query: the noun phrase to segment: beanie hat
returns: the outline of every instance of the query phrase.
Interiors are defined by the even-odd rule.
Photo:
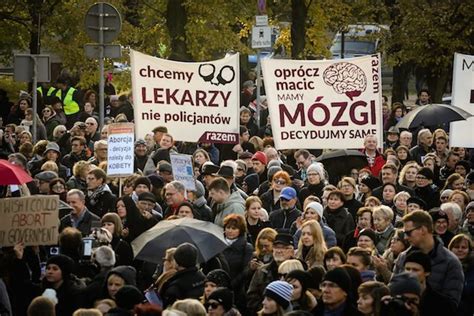
[[[200,181],[196,180],[195,183],[195,190],[192,192],[195,192],[197,198],[203,197],[205,193],[205,189],[204,186]]]
[[[148,201],[154,203],[156,203],[156,199],[154,194],[150,192],[144,192],[138,195],[138,200],[141,201]]]
[[[209,272],[206,277],[205,282],[210,282],[215,283],[217,287],[223,287],[230,288],[231,284],[231,280],[229,274],[224,270],[220,269],[216,269]]]
[[[434,174],[432,170],[431,169],[427,167],[422,167],[418,172],[418,174],[425,176],[428,180],[434,180]]]
[[[262,164],[266,165],[267,163],[267,158],[265,154],[261,151],[257,151],[252,157],[252,160],[257,160],[261,162]]]
[[[282,170],[283,169],[279,166],[271,166],[273,167],[268,167],[267,173],[267,177],[268,179],[272,179],[273,177],[277,172]]]
[[[243,160],[246,159],[250,159],[254,156],[253,155],[251,152],[245,151],[241,153],[238,156],[238,158]]]
[[[269,284],[266,288],[264,292],[264,296],[266,296],[276,301],[278,305],[279,305],[285,309],[289,307],[291,301],[293,289],[293,286],[287,282],[283,281],[274,281]]]
[[[318,215],[320,220],[324,219],[323,218],[323,206],[318,202],[311,202],[307,205],[306,210],[309,208],[313,209]]]
[[[325,273],[325,269],[321,266],[314,266],[308,270],[308,274],[309,273],[311,277],[309,281],[308,288],[311,289],[320,289],[320,284],[323,278]]]
[[[233,306],[234,297],[233,292],[229,289],[225,287],[220,287],[211,292],[211,293],[208,298],[208,301],[213,300],[214,300],[218,302],[222,305],[225,311],[228,312]]]
[[[140,145],[144,145],[146,146],[147,144],[145,140],[143,139],[139,139],[135,141],[134,146],[135,147],[139,146]]]
[[[112,267],[115,265],[116,261],[115,253],[113,249],[111,247],[107,246],[101,246],[95,250],[94,253],[94,257],[95,261],[99,264],[100,267]]]
[[[160,163],[159,161],[158,170],[160,172],[165,172],[172,173],[172,165],[167,161],[161,161]]]
[[[413,251],[409,253],[408,253],[405,259],[405,264],[408,262],[413,262],[418,264],[422,266],[425,272],[431,272],[431,261],[430,256],[420,251]]]
[[[115,295],[115,300],[117,304],[118,307],[121,308],[128,310],[132,310],[133,309],[135,305],[142,303],[144,299],[144,297],[140,290],[134,286],[130,285],[126,285],[119,289]]]
[[[292,270],[287,274],[285,278],[286,280],[295,279],[299,281],[301,285],[303,294],[306,290],[307,290],[310,284],[311,280],[311,276],[308,272],[301,270]]]
[[[245,177],[243,182],[246,183],[248,188],[247,193],[251,194],[253,192],[259,187],[259,178],[257,174],[255,173],[251,173],[253,174],[250,174]]]
[[[376,188],[380,186],[380,180],[373,176],[367,176],[361,179],[361,183],[365,185],[370,188],[371,192],[372,191]]]
[[[312,163],[307,169],[307,174],[311,172],[315,172],[319,174],[322,182],[325,178],[325,175],[324,168],[321,163]]]
[[[465,211],[467,214],[470,210],[474,210],[474,201],[471,202],[466,206]]]
[[[440,209],[436,209],[438,210],[433,210],[429,212],[430,216],[432,217],[433,223],[440,219],[445,219],[449,224],[449,219],[447,214],[442,210]]]
[[[150,182],[153,186],[155,188],[159,188],[164,187],[164,181],[162,177],[155,173],[153,173],[147,176]]]
[[[245,162],[246,161],[240,160],[239,159],[235,161],[237,164],[237,169],[242,169],[246,174],[247,170],[247,166]]]
[[[344,268],[338,267],[334,269],[327,272],[323,279],[323,281],[329,281],[334,283],[338,285],[346,294],[350,295],[352,290],[352,284],[351,279],[348,273]]]
[[[71,273],[73,272],[74,262],[71,258],[65,255],[57,255],[49,258],[46,265],[53,264],[57,265],[60,269],[62,273],[62,277],[63,279],[67,279],[69,278]]]
[[[371,229],[369,228],[365,228],[360,231],[358,239],[361,236],[366,236],[370,238],[374,243],[375,245],[377,242],[377,236],[375,232]]]
[[[151,182],[149,178],[144,176],[141,176],[136,179],[134,183],[134,189],[140,184],[146,185],[150,191],[151,189]]]
[[[51,288],[47,288],[42,294],[41,296],[42,296],[50,300],[53,304],[53,305],[57,305],[58,301],[57,294],[56,290]]]
[[[281,162],[279,160],[275,159],[273,160],[272,160],[269,162],[268,163],[267,168],[276,167],[281,167]]]
[[[197,248],[193,245],[189,243],[184,243],[180,245],[179,245],[176,250],[174,254],[174,258],[177,264],[181,267],[186,268],[190,268],[196,266],[197,262],[198,253]]]
[[[419,296],[421,295],[421,287],[419,282],[417,278],[412,274],[407,272],[402,272],[404,273],[397,274],[393,276],[388,286],[390,290],[391,295],[394,296],[398,295],[402,295],[406,293],[410,293],[415,294]]]

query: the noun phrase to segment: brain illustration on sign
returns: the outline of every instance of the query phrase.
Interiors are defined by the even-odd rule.
[[[351,63],[344,62],[340,62],[332,65],[327,68],[323,74],[323,79],[326,84],[332,86],[335,92],[339,94],[346,94],[352,101],[354,97],[358,96],[366,89],[367,85],[367,79],[362,69],[355,65]]]
[[[203,64],[199,66],[199,74],[201,78],[205,81],[217,86],[221,84],[225,85],[232,82],[235,77],[235,72],[233,67],[228,65],[223,66],[219,71],[216,71],[215,65],[211,64]]]

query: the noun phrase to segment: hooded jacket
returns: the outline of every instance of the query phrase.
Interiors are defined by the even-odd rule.
[[[223,221],[226,216],[230,214],[238,214],[244,216],[245,210],[245,201],[237,190],[229,196],[227,200],[221,203],[215,205],[216,215],[214,219],[214,223],[219,226],[223,227]]]
[[[124,285],[131,285],[136,286],[136,275],[137,273],[135,268],[131,266],[118,266],[109,271],[106,276],[102,291],[103,291],[103,298],[110,298],[108,291],[107,284],[107,282],[110,276],[114,274],[119,276],[120,277],[124,280]]]
[[[348,232],[352,231],[355,227],[354,221],[352,217],[348,211],[342,206],[340,209],[329,211],[328,207],[324,211],[324,216],[329,227],[335,232],[338,246],[342,246],[345,236]]]

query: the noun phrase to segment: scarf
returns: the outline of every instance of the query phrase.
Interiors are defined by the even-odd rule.
[[[94,190],[89,190],[88,193],[89,200],[91,205],[93,205],[97,204],[100,197],[104,192],[112,192],[107,184],[102,184],[102,185],[98,187]]]

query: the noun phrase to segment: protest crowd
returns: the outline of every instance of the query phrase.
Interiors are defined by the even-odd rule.
[[[341,316],[364,315],[473,315],[474,311],[474,153],[465,148],[449,148],[449,135],[442,129],[399,130],[396,124],[410,109],[400,103],[383,105],[384,133],[383,148],[378,148],[376,135],[366,135],[363,148],[356,148],[366,160],[365,166],[352,168],[345,175],[315,160],[324,152],[310,149],[275,150],[265,96],[261,97],[262,108],[257,122],[255,85],[253,80],[243,81],[240,99],[240,136],[238,144],[177,142],[166,126],[157,126],[143,138],[134,140],[133,175],[119,178],[107,175],[108,125],[135,121],[132,95],[117,95],[111,81],[106,86],[105,126],[99,127],[98,93],[93,90],[81,91],[72,86],[68,76],[60,76],[54,86],[38,88],[38,113],[32,111],[31,94],[23,93],[16,104],[9,102],[5,92],[0,93],[0,107],[4,126],[0,136],[0,157],[28,172],[34,180],[22,185],[0,187],[2,199],[46,195],[60,197],[58,245],[29,246],[20,240],[13,246],[1,248],[0,315],[110,315],[322,315]],[[185,242],[169,248],[152,262],[136,258],[135,245],[151,228],[183,218],[191,218],[221,227],[225,249],[206,261],[201,254],[213,245],[203,237],[200,244]],[[195,182],[194,190],[186,189],[183,183],[174,179],[170,156],[175,153],[191,155]],[[422,89],[416,107],[430,104],[428,92]],[[37,117],[36,139],[33,139],[33,116]],[[352,157],[347,157],[343,163],[350,166]],[[86,245],[92,245],[88,255]]]

